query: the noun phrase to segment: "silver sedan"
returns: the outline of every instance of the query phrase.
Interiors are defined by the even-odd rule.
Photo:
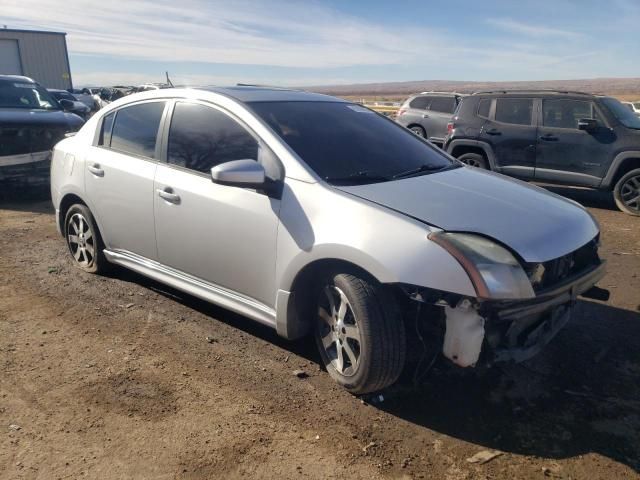
[[[340,384],[355,394],[378,391],[396,382],[404,368],[416,368],[411,358],[442,354],[461,368],[502,361],[521,361],[534,355],[568,322],[576,296],[597,294],[594,285],[605,272],[598,256],[599,228],[593,218],[578,204],[512,179],[461,164],[402,127],[364,107],[340,99],[300,91],[252,87],[157,90],[128,96],[111,104],[93,116],[76,135],[57,144],[52,158],[51,187],[58,225],[76,265],[87,272],[101,272],[115,263],[266,324],[290,340],[313,333],[328,373]]]

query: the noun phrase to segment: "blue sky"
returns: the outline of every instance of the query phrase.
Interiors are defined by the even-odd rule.
[[[435,79],[452,80],[531,80],[612,77],[640,77],[640,0],[554,0],[520,1],[516,0],[370,1],[211,0],[66,0],[2,0],[0,23],[10,27],[66,31],[74,84],[133,84],[162,80],[167,69],[175,83],[201,84],[262,83],[297,86]]]

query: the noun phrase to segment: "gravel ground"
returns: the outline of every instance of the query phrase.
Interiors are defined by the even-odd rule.
[[[536,479],[540,478],[607,479],[640,478],[640,220],[616,211],[606,194],[555,188],[588,206],[603,228],[603,255],[609,262],[609,273],[599,285],[612,290],[609,302],[580,301],[571,323],[537,358],[522,365],[482,372],[454,372],[441,360],[422,386],[397,388],[381,402],[363,401],[336,387],[321,367],[312,341],[288,343],[267,328],[122,269],[106,277],[87,275],[72,267],[63,240],[57,235],[49,201],[6,197],[0,204],[0,479],[257,478],[339,478]],[[485,463],[468,462],[477,452],[501,453]],[[293,370],[305,370],[308,378],[297,378]]]

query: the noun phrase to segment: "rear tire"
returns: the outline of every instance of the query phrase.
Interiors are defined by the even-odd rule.
[[[457,158],[458,160],[470,166],[482,169],[488,169],[488,165],[486,159],[482,155],[475,153],[466,153]]]
[[[413,132],[416,135],[423,138],[426,138],[426,132],[424,128],[418,125],[413,125],[409,127],[409,130]]]
[[[68,248],[75,265],[86,272],[93,273],[104,273],[108,268],[109,264],[104,255],[104,244],[101,237],[93,216],[87,206],[82,204],[74,204],[68,210],[65,216],[64,229],[64,233]]]
[[[623,176],[620,179],[616,184],[613,191],[615,202],[619,209],[625,213],[636,216],[640,216],[640,169],[636,169],[628,172]]]
[[[317,291],[316,323],[314,333],[321,357],[329,375],[339,384],[353,394],[364,394],[380,390],[396,382],[404,368],[406,353],[405,331],[394,299],[378,283],[351,274],[339,273],[328,276],[320,285]]]

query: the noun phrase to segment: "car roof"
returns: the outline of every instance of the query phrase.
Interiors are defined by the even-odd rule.
[[[0,75],[0,80],[11,81],[25,82],[32,83],[36,83],[34,80],[30,78],[25,76],[13,75]]]
[[[594,94],[580,91],[560,90],[530,89],[516,90],[517,89],[509,90],[501,90],[479,91],[473,93],[474,96],[507,96],[514,95],[512,96],[525,95],[548,96],[573,96],[590,97],[601,96]]]
[[[48,88],[47,91],[54,93],[71,93],[66,90],[60,89],[52,89]]]
[[[299,90],[273,87],[269,87],[242,85],[237,86],[223,87],[191,87],[194,89],[208,91],[227,96],[244,103],[253,102],[295,101],[334,102],[347,102],[345,100],[330,96]]]

